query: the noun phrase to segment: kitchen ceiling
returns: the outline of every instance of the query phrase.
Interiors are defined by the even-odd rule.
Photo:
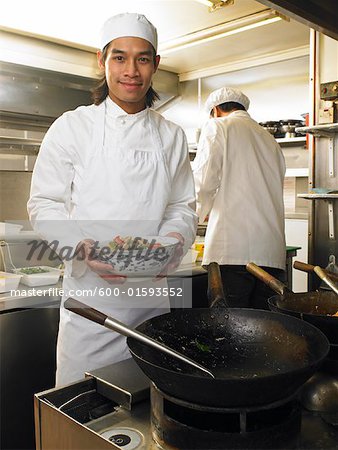
[[[234,3],[220,8],[213,12],[199,0],[141,0],[124,2],[112,0],[97,0],[93,2],[80,0],[49,2],[42,0],[17,0],[13,2],[6,2],[2,7],[0,27],[7,30],[12,30],[20,33],[38,36],[46,40],[65,43],[71,46],[95,52],[98,45],[99,30],[104,20],[112,15],[126,11],[144,13],[158,28],[160,52],[176,39],[183,37],[184,42],[201,32],[206,33],[209,28],[259,13],[269,9],[258,1],[248,0],[234,0]],[[271,59],[272,55],[286,59],[306,55],[308,51],[309,30],[307,26],[294,21],[280,20],[273,23],[204,43],[199,43],[188,48],[174,48],[168,53],[163,51],[160,68],[180,74],[181,80],[198,78],[206,68],[214,68],[214,73],[221,73],[223,69],[247,62],[252,66],[255,60]]]

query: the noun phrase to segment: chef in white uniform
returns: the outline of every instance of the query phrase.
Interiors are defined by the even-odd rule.
[[[83,378],[86,371],[101,367],[130,357],[125,338],[64,309],[63,303],[69,294],[133,327],[153,316],[169,311],[169,300],[164,289],[161,296],[131,296],[129,288],[167,287],[166,278],[158,280],[146,279],[137,282],[115,276],[111,266],[81,256],[89,255],[92,242],[110,240],[117,235],[146,236],[169,235],[177,238],[181,244],[178,254],[186,251],[194,241],[197,222],[193,176],[191,171],[185,135],[181,128],[150,109],[157,95],[151,86],[152,76],[156,72],[160,58],[157,54],[157,30],[142,14],[124,13],[110,18],[103,24],[98,62],[103,74],[93,94],[94,104],[66,112],[52,124],[43,141],[33,174],[28,210],[33,227],[47,242],[55,244],[66,264],[57,348],[57,363],[56,384],[61,385]],[[120,286],[130,295],[108,290]]]
[[[226,298],[232,307],[252,307],[268,309],[266,298],[274,294],[271,290],[246,271],[245,265],[251,261],[263,267],[276,277],[283,279],[285,266],[286,254],[284,231],[283,185],[285,172],[285,163],[281,149],[271,134],[262,128],[248,113],[249,99],[240,90],[224,87],[211,93],[206,102],[206,109],[210,116],[202,130],[193,167],[197,199],[197,212],[201,223],[209,215],[205,241],[203,265],[214,261],[220,264]]]

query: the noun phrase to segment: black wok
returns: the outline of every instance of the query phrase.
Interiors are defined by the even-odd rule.
[[[316,266],[306,263],[298,261],[295,261],[293,265],[294,268],[308,273],[314,272],[314,270]],[[337,274],[332,272],[325,269],[323,269],[323,272],[333,281],[337,283],[338,281],[338,276]]]
[[[338,344],[338,317],[331,316],[338,311],[338,297],[334,292],[328,291],[316,291],[301,293],[294,293],[288,289],[285,285],[260,268],[251,263],[247,267],[249,271],[268,285],[279,294],[271,297],[268,301],[269,306],[272,311],[283,313],[305,320],[318,328],[326,335],[331,344]]]
[[[211,294],[210,302],[215,305],[211,309],[178,310],[147,320],[136,328],[140,331],[181,352],[209,368],[215,374],[215,379],[209,379],[189,367],[170,358],[131,338],[127,341],[131,354],[145,374],[164,392],[180,399],[204,405],[228,407],[239,406],[250,406],[271,403],[294,394],[317,369],[329,351],[329,344],[322,332],[310,324],[293,317],[269,311],[233,308],[227,309],[216,305],[225,306],[221,279],[218,265],[213,263],[209,265],[209,290]]]
[[[304,320],[319,328],[326,336],[331,344],[338,344],[338,317],[331,316],[338,311],[338,302],[337,297],[333,292],[327,291],[312,291],[314,292],[302,293],[297,293],[293,294],[293,297],[285,297],[278,295],[276,295],[268,299],[269,308],[274,311],[294,316]]]

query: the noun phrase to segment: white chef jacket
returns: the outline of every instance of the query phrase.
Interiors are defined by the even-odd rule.
[[[197,212],[201,223],[209,213],[205,242],[203,265],[214,261],[222,265],[244,265],[251,261],[261,266],[284,269],[286,257],[284,226],[283,186],[285,171],[285,163],[283,154],[275,139],[245,112],[237,110],[224,117],[208,120],[202,130],[195,160],[193,166],[197,200]]]
[[[64,114],[53,123],[43,141],[33,174],[28,210],[34,227],[48,242],[58,239],[58,250],[62,252],[67,247],[74,249],[79,241],[85,238],[91,238],[97,241],[111,240],[116,235],[148,236],[165,235],[170,232],[179,232],[185,239],[186,250],[195,239],[197,217],[194,211],[195,193],[185,136],[182,129],[148,108],[136,114],[128,114],[108,97],[101,105],[83,106]],[[132,326],[162,312],[168,311],[169,300],[167,295],[155,297],[138,297],[123,293],[111,295],[106,288],[114,287],[86,267],[67,261],[63,287],[65,291],[60,312],[60,324],[57,351],[57,386],[82,378],[85,372],[129,357],[125,338],[64,309],[63,303],[71,289],[72,296]],[[128,279],[122,290],[127,293],[129,287],[166,287],[166,281],[142,280],[136,283]]]

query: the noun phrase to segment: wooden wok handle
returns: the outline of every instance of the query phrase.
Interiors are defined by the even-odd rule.
[[[305,263],[300,261],[295,261],[293,265],[294,268],[301,271],[306,272],[313,272],[314,266],[310,264]]]
[[[282,282],[271,275],[263,269],[252,262],[251,262],[246,265],[247,270],[253,275],[262,281],[278,294],[283,295],[292,291],[283,283]]]
[[[218,307],[229,308],[225,298],[220,270],[219,265],[215,262],[213,262],[208,265],[208,298],[210,307]]]
[[[315,267],[314,265],[309,264],[298,261],[295,261],[293,265],[294,268],[304,272],[313,272]],[[335,281],[338,281],[338,275],[324,269],[322,269],[325,274]]]
[[[77,300],[72,298],[68,298],[64,303],[64,307],[68,310],[73,312],[85,318],[104,326],[105,322],[108,317],[107,315],[101,312],[96,310],[85,304]]]

